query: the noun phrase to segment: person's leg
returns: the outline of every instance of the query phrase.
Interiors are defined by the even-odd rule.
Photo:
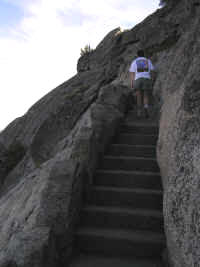
[[[137,90],[136,92],[137,106],[137,116],[140,117],[141,116],[142,104],[142,94],[140,90]]]
[[[144,79],[143,86],[144,84],[144,107],[145,117],[148,118],[149,116],[149,107],[150,97],[150,93],[152,90],[152,83],[150,79]]]
[[[145,90],[144,93],[144,108],[145,106],[148,107],[149,105],[149,95],[147,90]]]
[[[145,117],[148,118],[149,116],[149,95],[147,90],[145,90],[144,93],[144,107]]]
[[[142,111],[142,98],[141,83],[141,79],[136,79],[138,80],[135,80],[134,86],[136,98],[137,106],[137,116],[140,117],[141,117]]]

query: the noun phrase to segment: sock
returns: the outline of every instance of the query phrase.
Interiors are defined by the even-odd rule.
[[[144,106],[145,109],[148,109],[149,107],[148,103],[147,105],[146,103]]]

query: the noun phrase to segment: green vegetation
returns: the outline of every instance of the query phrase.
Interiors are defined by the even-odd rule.
[[[93,48],[92,50],[89,44],[87,45],[83,48],[81,48],[81,56],[83,56],[83,55],[91,53],[93,50]]]

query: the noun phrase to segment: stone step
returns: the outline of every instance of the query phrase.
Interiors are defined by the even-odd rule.
[[[70,267],[137,267],[161,267],[161,255],[166,243],[164,234],[163,217],[162,211],[163,199],[160,172],[156,159],[156,145],[158,137],[158,126],[153,118],[147,119],[135,119],[135,112],[132,110],[127,116],[114,139],[94,176],[90,192],[80,215],[80,226],[75,235],[74,247],[77,254]]]
[[[147,231],[127,231],[119,229],[110,229],[88,228],[80,228],[76,234],[77,236],[76,248],[81,252],[86,253],[99,253],[110,256],[131,257],[153,258],[158,258],[162,253],[164,247],[165,241],[164,235],[159,233],[154,233]]]
[[[123,188],[111,187],[97,186],[93,186],[91,190],[89,200],[88,198],[88,203],[92,205],[108,206],[123,207],[128,207],[134,209],[134,208],[139,209],[149,209],[158,210],[162,211],[162,191],[158,190],[138,189]]]
[[[97,254],[98,255],[90,254],[84,254],[82,253],[73,258],[72,263],[68,266],[71,267],[121,267],[162,267],[162,263],[161,260],[157,259],[157,260],[146,259],[126,258],[121,258],[120,256],[116,257],[110,257]]]
[[[159,172],[159,168],[157,162],[155,158],[134,157],[133,157],[105,156],[104,157],[100,166],[100,169],[107,170],[117,170],[136,171],[142,171]]]
[[[124,123],[133,124],[139,124],[144,125],[144,124],[149,126],[151,125],[159,127],[158,126],[158,119],[153,118],[150,113],[150,118],[147,119],[145,118],[144,117],[145,114],[143,114],[141,118],[137,118],[136,114],[132,113],[129,113],[124,120]]]
[[[144,230],[148,230],[154,232],[164,232],[163,225],[163,214],[161,211],[151,210],[138,209],[134,209],[119,207],[105,206],[107,207],[99,206],[94,206],[87,206],[82,210],[81,221],[81,225],[84,227],[96,227],[116,229]]]
[[[135,123],[125,123],[127,124],[122,124],[120,128],[120,132],[124,133],[128,133],[143,134],[147,134],[154,135],[158,136],[158,127],[155,125],[151,125]]]
[[[153,124],[157,126],[158,126],[158,118],[155,113],[155,108],[151,107],[150,106],[149,111],[150,116],[147,120],[147,118],[145,118],[145,113],[143,108],[142,111],[142,115],[139,119],[137,116],[137,110],[135,107],[133,110],[129,110],[128,114],[127,112],[126,115],[125,120],[127,120],[127,119],[131,121],[131,122],[144,124],[146,125]]]
[[[94,176],[94,180],[93,181],[95,185],[118,187],[139,188],[153,189],[157,189],[162,190],[161,178],[159,173],[145,172],[127,171],[101,170],[97,170]]]
[[[146,146],[150,145],[151,146],[155,146],[157,142],[157,137],[156,135],[152,135],[136,134],[125,134],[121,133],[114,139],[114,143],[119,144],[136,145],[141,145]]]
[[[154,146],[133,145],[119,144],[112,144],[108,149],[106,154],[108,155],[117,156],[126,156],[147,157],[156,157],[156,147]]]

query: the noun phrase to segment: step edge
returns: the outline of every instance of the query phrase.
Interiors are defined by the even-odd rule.
[[[113,144],[110,144],[110,146],[117,146],[132,147],[145,148],[147,148],[145,147],[152,148],[156,149],[156,145],[136,145],[132,144],[134,145],[129,144],[131,145],[127,144],[115,143],[111,143]]]
[[[104,206],[90,205],[88,204],[87,206],[83,207],[82,211],[85,212],[85,211],[90,212],[96,211],[99,212],[103,212],[120,213],[126,213],[132,215],[136,215],[151,216],[159,219],[163,219],[163,212],[151,209],[136,209],[126,208],[122,206],[122,207]]]
[[[152,158],[141,157],[129,156],[116,156],[104,155],[103,159],[128,159],[128,160],[132,159],[133,161],[133,159],[144,160],[142,159],[146,160],[150,161],[150,160],[158,162],[157,161],[157,159],[155,158],[150,157]]]
[[[148,127],[146,128],[151,127],[152,127],[159,130],[159,124],[151,122],[151,123],[149,122],[148,124],[143,122],[134,121],[129,123],[125,122],[122,122],[120,126],[124,127],[123,126],[125,125],[126,126],[143,127]]]
[[[147,137],[145,136],[152,137],[156,137],[157,139],[158,135],[154,134],[150,134],[136,133],[123,133],[119,132],[119,136],[123,135],[130,136],[139,136],[139,137],[143,136]]]
[[[141,174],[142,175],[152,176],[155,175],[160,177],[161,179],[161,175],[160,172],[156,172],[142,171],[134,171],[118,170],[109,170],[101,169],[97,169],[95,173],[96,174],[97,172],[101,173],[118,174],[126,174],[130,175],[134,174],[139,175]]]
[[[76,235],[83,235],[98,236],[102,236],[105,238],[109,238],[125,240],[141,241],[146,242],[144,241],[151,243],[161,243],[165,245],[166,241],[164,233],[160,233],[147,230],[135,230],[137,231],[129,230],[123,230],[119,228],[115,229],[109,228],[103,228],[103,229],[99,227],[82,227],[77,230]]]
[[[92,190],[101,191],[99,190],[109,191],[115,191],[124,192],[141,193],[145,193],[152,194],[163,195],[163,191],[161,190],[153,189],[155,190],[149,189],[134,188],[122,187],[105,186],[97,185],[98,186],[93,185],[91,188],[91,192]]]

